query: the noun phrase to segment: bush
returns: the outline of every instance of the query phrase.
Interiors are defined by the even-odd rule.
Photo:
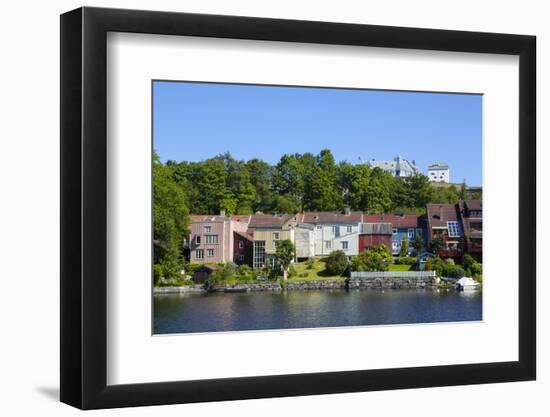
[[[408,240],[404,239],[401,244],[401,246],[399,254],[400,257],[404,257],[408,256],[409,243]]]
[[[297,276],[297,272],[296,268],[292,265],[291,265],[288,270],[288,277],[291,278],[295,277]]]
[[[314,269],[315,262],[314,258],[309,258],[306,262],[306,269],[310,269],[308,270]]]
[[[399,257],[394,260],[394,264],[399,265],[413,265],[417,264],[418,260],[416,257]]]
[[[303,272],[299,274],[298,277],[305,278],[309,277],[308,276],[308,273],[307,272]]]
[[[392,261],[392,257],[384,244],[378,245],[363,251],[357,256],[352,259],[352,267],[354,271],[388,271],[388,266]]]
[[[237,271],[238,275],[243,276],[247,276],[251,274],[252,272],[252,268],[245,264],[241,264],[237,269]]]
[[[326,269],[327,272],[332,275],[341,275],[347,270],[349,263],[348,259],[345,253],[341,250],[337,250],[332,252],[331,252],[329,256],[325,259]]]

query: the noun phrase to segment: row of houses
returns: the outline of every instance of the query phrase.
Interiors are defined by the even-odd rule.
[[[383,243],[390,249],[393,255],[399,255],[404,240],[410,242],[420,235],[428,249],[430,240],[439,235],[445,243],[437,255],[459,259],[467,252],[481,261],[482,253],[482,205],[480,200],[462,200],[455,204],[428,204],[426,215],[396,215],[386,214],[374,215],[351,211],[347,209],[343,212],[308,212],[293,214],[262,214],[227,216],[223,211],[218,215],[192,215],[189,237],[185,243],[186,256],[193,263],[233,262],[259,268],[274,265],[278,242],[288,239],[295,244],[297,262],[316,256],[325,256],[336,250],[341,250],[349,256],[353,256],[370,247]],[[409,244],[409,252],[414,251]]]

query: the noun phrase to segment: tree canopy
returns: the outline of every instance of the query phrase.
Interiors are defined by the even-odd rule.
[[[353,164],[344,161],[337,163],[331,151],[325,148],[316,155],[309,153],[283,154],[276,164],[272,165],[257,158],[246,161],[235,160],[229,152],[202,161],[194,162],[167,161],[166,166],[172,173],[172,177],[186,197],[190,213],[217,214],[222,208],[227,214],[276,213],[293,213],[303,211],[331,211],[342,210],[346,207],[372,214],[395,212],[423,214],[427,203],[454,203],[465,195],[466,184],[457,190],[455,186],[433,186],[426,176],[420,174],[405,178],[396,178],[389,173],[365,164]]]

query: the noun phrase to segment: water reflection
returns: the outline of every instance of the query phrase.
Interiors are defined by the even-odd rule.
[[[480,291],[470,292],[438,291],[424,290],[357,290],[348,292],[343,290],[319,291],[308,291],[270,292],[260,293],[166,294],[154,296],[154,334],[225,331],[328,327],[363,325],[473,321],[482,319],[482,296]]]

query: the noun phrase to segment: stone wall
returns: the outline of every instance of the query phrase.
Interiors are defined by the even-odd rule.
[[[185,293],[198,293],[205,292],[204,285],[195,284],[197,285],[180,286],[158,287],[153,287],[153,294],[162,294]]]
[[[332,289],[346,289],[346,282],[345,278],[340,280],[315,280],[299,282],[286,282],[286,288],[288,291],[299,290],[309,290]]]
[[[214,285],[208,288],[208,291],[213,292],[245,292],[254,291],[258,292],[269,291],[278,291],[283,290],[279,283],[256,283],[254,284],[238,284],[228,285],[220,284]]]
[[[347,280],[349,289],[402,289],[421,288],[436,289],[438,286],[438,281],[436,277],[387,277],[383,278],[351,278]]]

